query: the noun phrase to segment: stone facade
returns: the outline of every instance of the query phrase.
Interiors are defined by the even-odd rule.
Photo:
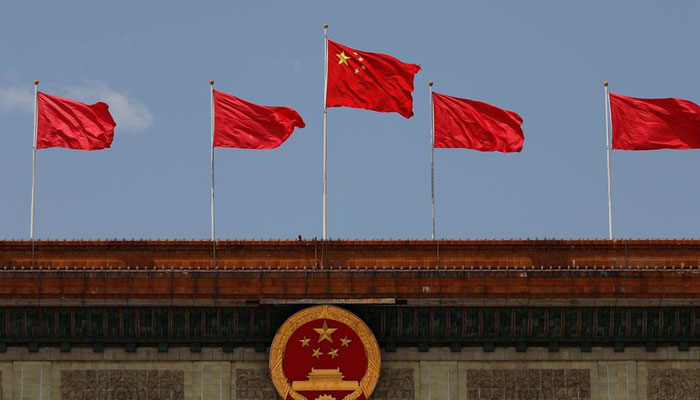
[[[414,370],[409,368],[383,368],[381,372],[380,378],[373,394],[373,399],[380,400],[415,400],[415,389]]]
[[[522,369],[467,369],[467,398],[472,399],[486,399],[491,400],[498,399],[507,400],[528,399],[539,400],[591,400],[590,369],[540,369],[536,368]]]
[[[686,369],[666,368],[664,369],[651,369],[648,371],[647,384],[647,394],[648,400],[677,400],[696,399],[700,398],[700,369]]]
[[[243,368],[235,370],[235,384],[236,398],[239,400],[275,400],[279,398],[270,377],[269,370],[264,368]]]
[[[400,348],[396,351],[382,353],[382,374],[373,396],[374,400],[496,400],[548,400],[632,400],[676,400],[697,399],[700,389],[700,348],[692,347],[686,352],[670,347],[649,351],[643,348],[628,348],[618,353],[611,348],[593,347],[590,352],[564,348],[554,352],[537,348],[519,352],[515,349],[497,347],[491,353],[479,348],[464,348],[457,353],[445,348],[431,348],[427,352],[414,348]],[[188,348],[171,348],[163,353],[154,348],[139,348],[134,352],[108,348],[101,352],[95,352],[90,348],[74,348],[69,352],[60,352],[60,348],[41,348],[34,353],[22,348],[11,347],[0,353],[0,399],[101,399],[264,400],[278,400],[267,370],[267,353],[248,348],[236,348],[231,352],[224,352],[219,348],[204,348],[199,352],[193,352]]]
[[[176,370],[100,369],[91,369],[87,370],[61,370],[60,385],[60,400],[105,399],[144,400],[184,400],[184,371]]]

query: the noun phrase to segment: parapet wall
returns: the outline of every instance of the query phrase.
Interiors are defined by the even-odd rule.
[[[676,300],[693,301],[700,297],[700,241],[670,240],[607,240],[411,241],[227,241],[214,243],[206,241],[50,241],[42,242],[0,241],[0,302],[38,300],[92,299],[137,302],[141,300],[260,300],[293,301],[314,300],[393,301],[531,300],[536,301],[559,300],[612,301],[635,299],[652,302]]]
[[[293,241],[206,241],[117,240],[93,241],[38,241],[33,244],[27,241],[0,241],[0,267],[59,269],[82,268],[137,269],[167,268],[208,269],[216,268],[231,269],[356,269],[481,268],[491,269],[522,268],[564,269],[569,268],[626,269],[687,269],[700,267],[700,240],[452,240],[436,241],[414,240],[378,240],[374,241],[340,240],[323,241],[302,239]]]

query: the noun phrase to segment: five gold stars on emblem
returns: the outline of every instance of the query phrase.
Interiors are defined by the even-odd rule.
[[[319,359],[322,354],[323,356],[323,354],[320,350],[320,348],[316,348],[318,349],[314,349],[313,352],[312,357]]]
[[[312,328],[315,332],[319,334],[317,341],[319,344],[325,340],[333,343],[332,334],[337,331],[337,328],[332,328],[328,327],[327,321],[324,320],[322,326],[318,328]],[[327,353],[322,352],[320,345],[318,348],[312,349],[312,354],[311,356],[317,359],[324,355],[328,355],[333,359],[340,357],[339,348],[335,348],[331,347],[330,351]],[[340,347],[348,347],[352,341],[346,334],[344,338],[340,338]],[[311,338],[304,337],[298,341],[301,343],[301,347],[310,347]]]
[[[327,340],[332,343],[332,339],[331,335],[338,329],[336,328],[328,328],[327,322],[324,319],[323,326],[320,328],[313,328],[313,330],[319,334],[319,338],[318,341],[319,343],[323,341],[323,340]]]
[[[344,51],[339,52],[335,55],[339,58],[338,65],[344,64],[347,66],[352,68],[347,61],[353,59],[353,57],[346,55]],[[355,56],[358,62],[363,63],[365,59],[361,56],[359,56],[357,52],[353,52],[352,55]],[[366,69],[365,65],[360,65],[359,68],[354,68],[354,72],[356,75],[360,73],[362,69],[363,70],[367,70]]]
[[[338,349],[335,349],[331,348],[331,351],[328,353],[325,354],[332,356],[330,357],[333,359],[339,356],[338,353]]]

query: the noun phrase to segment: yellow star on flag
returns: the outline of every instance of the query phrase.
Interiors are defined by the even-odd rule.
[[[352,58],[352,57],[345,55],[344,51],[340,51],[342,52],[338,54],[336,54],[339,59],[338,65],[339,64],[343,64],[343,63],[348,66],[349,66],[347,60]]]
[[[331,351],[326,355],[330,355],[332,359],[333,359],[340,356],[338,354],[338,349],[335,349],[331,348]]]
[[[332,343],[332,339],[331,335],[338,329],[336,328],[329,328],[327,325],[326,321],[324,319],[323,326],[320,328],[313,328],[314,331],[319,334],[319,338],[318,341],[319,343],[323,341],[323,340],[327,340]]]
[[[311,339],[307,338],[304,335],[304,338],[299,340],[301,343],[303,348],[304,347],[308,347]]]
[[[340,339],[341,341],[341,346],[349,347],[349,343],[353,340],[347,338],[347,336],[344,336],[346,337]]]
[[[319,357],[323,354],[320,350],[320,348],[316,348],[318,349],[314,349],[313,352],[312,357],[319,359]]]

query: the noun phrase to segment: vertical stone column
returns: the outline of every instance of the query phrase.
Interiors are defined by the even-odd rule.
[[[598,366],[599,390],[597,394],[593,399],[608,400],[633,400],[639,398],[637,387],[637,369],[635,361],[599,361]]]
[[[40,400],[56,398],[52,391],[52,364],[48,362],[24,361],[12,362],[12,374],[6,379],[2,375],[3,399],[36,399]],[[3,396],[11,390],[12,396],[5,397]],[[9,390],[4,386],[11,386]]]
[[[420,394],[418,398],[430,400],[458,400],[460,396],[459,389],[463,382],[459,374],[457,362],[449,361],[421,361],[419,369],[419,392]]]

